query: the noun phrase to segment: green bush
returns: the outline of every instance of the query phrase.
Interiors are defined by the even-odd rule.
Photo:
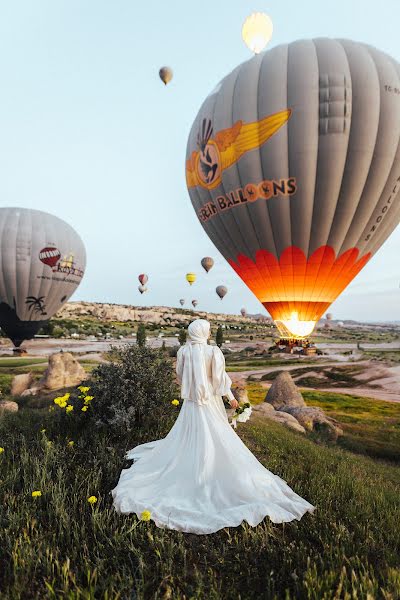
[[[138,346],[143,348],[146,344],[146,329],[144,324],[142,323],[141,322],[138,326],[136,341]]]
[[[69,414],[65,409],[55,408],[62,422],[61,429],[71,433],[87,427],[107,430],[110,434],[121,435],[140,427],[149,427],[155,422],[166,417],[171,411],[170,401],[178,395],[172,364],[165,352],[135,345],[120,349],[113,349],[110,355],[110,362],[98,366],[92,373],[90,388],[86,393],[94,398],[89,401],[87,410],[83,413],[84,397],[79,392],[72,394],[67,402],[75,407]]]

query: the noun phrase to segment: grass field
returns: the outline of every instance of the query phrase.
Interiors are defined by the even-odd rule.
[[[122,516],[114,513],[109,492],[116,484],[121,468],[130,465],[123,460],[124,451],[138,443],[164,436],[173,422],[168,417],[149,431],[136,433],[133,438],[116,440],[92,431],[75,438],[74,447],[68,447],[65,434],[53,428],[49,411],[25,409],[0,421],[0,444],[5,450],[1,455],[0,512],[2,535],[0,550],[0,599],[100,599],[111,600],[178,599],[295,599],[382,598],[394,600],[400,596],[400,571],[398,561],[400,546],[399,516],[400,468],[355,455],[340,448],[326,447],[260,418],[239,426],[238,433],[262,463],[317,507],[314,514],[284,525],[274,525],[267,519],[255,529],[243,523],[239,528],[226,529],[209,536],[200,536],[159,529],[151,522],[141,522],[134,516]],[[86,500],[94,494],[99,500],[93,507]],[[32,490],[41,490],[42,497],[31,498]]]

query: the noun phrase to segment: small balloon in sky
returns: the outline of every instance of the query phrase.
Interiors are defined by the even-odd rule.
[[[198,302],[195,298],[193,301],[192,299],[192,304],[195,309],[198,304]]]
[[[185,303],[185,299],[180,299],[179,302],[182,307]]]
[[[205,271],[208,273],[210,270],[214,265],[214,260],[210,257],[205,257],[201,260],[201,264]]]
[[[242,38],[243,40],[250,50],[256,54],[260,53],[266,46],[272,37],[273,29],[273,24],[271,18],[264,13],[256,12],[246,18],[242,28]]]
[[[189,284],[191,285],[196,281],[196,277],[197,278],[195,273],[187,273],[186,275],[186,279]]]
[[[221,301],[227,293],[228,291],[227,287],[222,285],[220,285],[216,287],[216,291],[217,295],[220,297]]]
[[[166,85],[172,80],[173,76],[173,72],[171,68],[167,66],[163,66],[159,71],[159,76],[162,81]]]

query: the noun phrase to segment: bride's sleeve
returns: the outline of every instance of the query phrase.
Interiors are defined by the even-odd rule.
[[[182,349],[181,347],[178,351],[177,355],[176,368],[176,372],[179,383],[180,383],[182,382],[182,378],[184,362]]]
[[[213,389],[215,394],[221,396],[227,396],[230,400],[234,399],[231,389],[232,382],[230,378],[227,374],[225,370],[225,358],[222,352],[218,346],[213,348],[212,365],[212,381]]]

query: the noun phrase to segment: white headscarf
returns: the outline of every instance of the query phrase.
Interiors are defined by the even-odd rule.
[[[207,372],[205,351],[210,330],[210,323],[203,319],[198,319],[189,324],[188,328],[189,338],[186,343],[181,349],[178,359],[180,364],[179,373],[181,380],[181,397],[185,399],[189,399],[200,404],[206,403],[210,393]]]

